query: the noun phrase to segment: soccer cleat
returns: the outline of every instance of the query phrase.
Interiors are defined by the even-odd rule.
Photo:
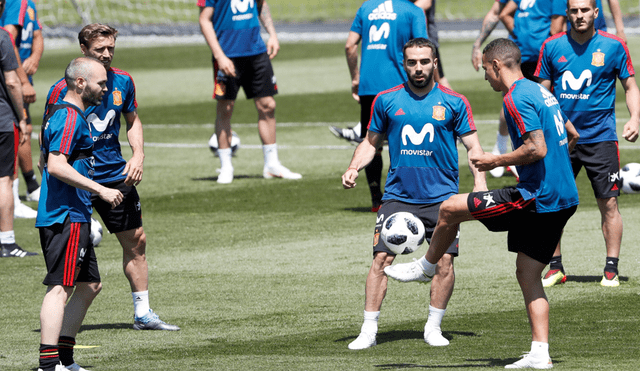
[[[551,270],[551,268],[545,275],[543,279],[542,280],[543,287],[550,287],[555,285],[565,283],[567,279],[567,276],[559,269],[555,269]]]
[[[376,338],[376,334],[372,334],[361,332],[357,338],[352,342],[348,346],[349,349],[354,350],[359,350],[369,348],[377,345]]]
[[[39,201],[40,193],[41,188],[39,186],[37,189],[32,192],[27,192],[26,196],[26,200],[29,201],[33,201],[37,202]]]
[[[372,205],[371,212],[375,212],[377,213],[381,207],[382,206],[382,202],[380,201],[378,202],[373,202]]]
[[[602,279],[600,284],[604,287],[618,287],[620,284],[618,274],[617,274],[613,272],[609,272],[605,271]]]
[[[66,370],[77,371],[88,371],[88,370],[80,366],[76,363],[73,363],[73,364],[66,366],[65,367]]]
[[[133,328],[136,330],[156,330],[177,331],[181,329],[177,326],[168,324],[163,321],[159,319],[158,315],[156,314],[150,309],[146,315],[142,317],[134,317],[134,323]]]
[[[363,140],[355,130],[351,127],[344,128],[339,128],[335,126],[330,126],[329,129],[335,136],[341,139],[344,139],[348,141],[352,144],[357,145],[363,141]]]
[[[301,179],[302,175],[298,173],[294,173],[279,163],[274,166],[265,165],[263,169],[263,177],[266,179],[276,178],[289,179]]]
[[[234,171],[233,167],[225,167],[216,170],[219,174],[217,179],[217,183],[222,184],[228,184],[232,183],[234,177],[233,172]]]
[[[67,369],[61,364],[57,364],[54,371],[67,371]],[[38,368],[38,371],[44,371],[40,368]],[[84,370],[83,368],[82,370]],[[86,369],[85,371],[87,371]]]
[[[530,353],[526,353],[522,359],[511,364],[505,366],[505,368],[510,369],[521,369],[525,368],[542,369],[549,369],[553,367],[551,359],[547,357],[541,359],[533,357]]]
[[[432,346],[448,346],[450,342],[443,336],[440,328],[436,328],[429,326],[425,325],[424,332],[424,339],[426,343]]]
[[[432,276],[428,276],[424,271],[416,259],[413,260],[415,261],[408,263],[391,265],[384,268],[384,272],[390,277],[398,281],[403,282],[408,282],[417,281],[421,283],[427,283],[432,280]]]
[[[0,257],[4,258],[7,257],[17,257],[22,258],[28,256],[34,256],[39,254],[33,252],[29,252],[24,250],[19,246],[14,243],[12,244],[3,244],[1,250]]]
[[[37,211],[24,204],[21,202],[14,204],[14,218],[16,218],[33,219],[37,217]]]

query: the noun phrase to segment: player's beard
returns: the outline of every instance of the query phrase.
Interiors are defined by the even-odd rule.
[[[425,78],[421,81],[416,81],[415,77],[417,76],[415,75],[411,76],[410,74],[409,79],[409,83],[414,87],[420,89],[425,87],[429,85],[430,84],[433,77],[433,73],[428,74],[424,73],[419,76]]]
[[[85,90],[82,95],[82,99],[85,106],[98,106],[102,104],[103,93],[102,90],[98,90],[94,92],[92,92],[89,90]]]
[[[580,34],[584,34],[589,32],[593,30],[594,23],[594,19],[589,22],[588,20],[583,20],[582,24],[580,26],[586,25],[586,28],[580,30],[577,26],[575,22],[570,22],[572,27],[576,32]]]

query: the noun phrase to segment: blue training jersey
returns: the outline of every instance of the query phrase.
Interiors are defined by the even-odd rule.
[[[32,45],[34,32],[40,30],[41,28],[37,15],[37,11],[33,0],[28,0],[28,6],[26,11],[24,15],[24,23],[21,32],[21,40],[19,50],[20,57],[23,62],[26,59],[31,56],[32,52]]]
[[[604,11],[601,0],[596,0],[596,7],[599,8],[599,12],[598,17],[594,20],[594,25],[597,30],[607,31],[606,21],[604,15]],[[552,16],[560,16],[567,17],[566,11],[567,9],[567,0],[553,0],[552,9]],[[571,25],[567,18],[567,31],[571,30]]]
[[[0,26],[14,25],[20,28],[24,27],[24,21],[28,6],[28,0],[10,0],[5,2],[5,7],[4,11],[0,17]],[[14,41],[19,48],[20,38],[16,37]]]
[[[374,100],[371,120],[368,130],[388,136],[390,164],[382,200],[396,200],[416,204],[428,204],[441,202],[458,193],[459,179],[458,153],[456,143],[457,138],[476,129],[469,103],[465,97],[438,84],[427,94],[421,97],[415,95],[406,83],[380,93]]]
[[[126,179],[126,174],[122,174],[126,165],[126,161],[122,155],[119,137],[121,126],[121,114],[135,111],[137,107],[135,87],[132,77],[124,71],[111,67],[107,72],[107,85],[108,91],[103,97],[102,105],[89,107],[85,112],[87,119],[90,123],[93,135],[95,164],[95,181],[102,184]],[[51,87],[47,97],[47,105],[61,103],[67,93],[67,86],[65,81],[62,79]]]
[[[198,6],[203,7],[210,7],[214,8],[212,20],[216,36],[223,51],[228,58],[253,56],[267,52],[266,46],[260,35],[259,9],[257,0],[198,0]]]
[[[611,34],[602,31],[598,31],[591,39],[582,45],[575,42],[568,33],[560,33],[546,40],[540,53],[541,57],[534,76],[551,81],[554,93],[558,100],[562,109],[572,122],[580,134],[579,144],[609,141],[617,141],[615,112],[616,78],[623,80],[635,74],[627,46],[622,40]]]
[[[537,212],[541,213],[558,211],[579,204],[578,193],[574,178],[568,151],[568,140],[564,124],[567,119],[560,108],[554,95],[541,85],[523,78],[514,83],[504,98],[504,111],[508,130],[515,150],[524,144],[523,135],[535,130],[542,130],[545,139],[547,150],[545,157],[531,164],[518,166],[519,180],[517,187],[525,200],[535,198]]]
[[[58,223],[63,223],[68,215],[71,222],[89,222],[92,209],[90,197],[90,192],[71,186],[49,174],[47,163],[45,163],[42,176],[41,193],[35,227],[46,227]],[[67,106],[55,111],[49,119],[43,123],[42,135],[41,152],[47,154],[54,152],[59,152],[73,158],[73,154],[82,151],[90,152],[93,146],[93,141],[89,124],[76,106],[63,102]],[[87,157],[70,162],[71,166],[82,175],[90,179],[93,177],[93,157]]]
[[[522,62],[536,62],[538,58],[540,49],[543,43],[550,36],[551,14],[552,7],[551,0],[513,0],[518,6],[514,16],[514,36],[513,40],[520,49],[522,56]]]
[[[367,95],[376,95],[382,91],[403,83],[407,78],[403,65],[403,55],[402,50],[405,43],[414,38],[422,37],[427,38],[426,18],[423,10],[407,0],[368,0],[360,7],[350,29],[362,37],[360,73],[360,78],[358,94],[362,96]]]

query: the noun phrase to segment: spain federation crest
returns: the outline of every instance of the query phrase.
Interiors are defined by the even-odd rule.
[[[603,53],[598,49],[598,51],[593,53],[592,56],[592,61],[591,63],[592,65],[597,67],[604,66],[605,60],[605,54]]]
[[[432,118],[434,118],[436,120],[441,121],[445,120],[445,111],[446,113],[445,107],[441,106],[433,106],[433,111]]]
[[[122,97],[121,90],[120,92],[117,88],[115,88],[112,94],[113,98],[113,104],[116,106],[121,106],[122,104]]]
[[[35,20],[35,12],[33,8],[29,7],[28,9],[27,7],[27,13],[29,17],[30,20],[33,21]]]

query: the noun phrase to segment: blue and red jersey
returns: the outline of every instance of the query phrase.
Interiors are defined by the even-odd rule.
[[[459,175],[458,152],[456,142],[458,137],[476,130],[469,102],[464,96],[438,84],[427,94],[421,97],[415,95],[406,83],[380,93],[374,100],[369,130],[379,134],[386,134],[388,139],[390,163],[383,199],[388,201],[392,199],[415,204],[428,204],[440,202],[459,192]]]
[[[23,61],[32,55],[32,49],[33,35],[35,31],[41,30],[41,26],[37,16],[37,12],[35,4],[32,0],[28,0],[28,6],[24,16],[22,28],[20,35],[21,42],[19,48],[19,54],[22,61]]]

